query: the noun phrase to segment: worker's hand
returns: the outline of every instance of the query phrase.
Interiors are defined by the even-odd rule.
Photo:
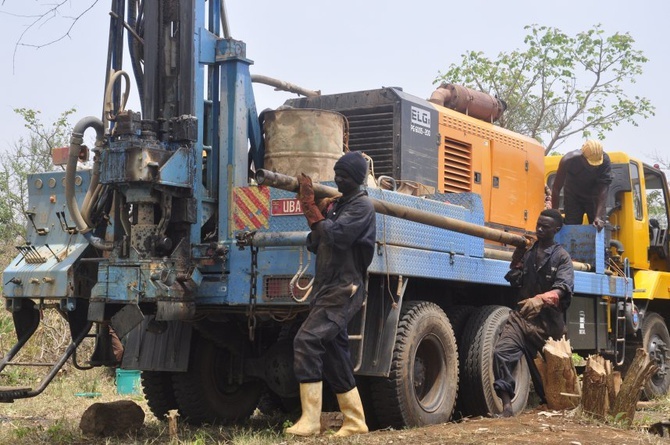
[[[524,246],[518,246],[513,253],[512,258],[510,264],[510,268],[515,269],[519,269],[523,268],[523,257],[526,251],[533,245],[534,239],[526,235],[525,237],[527,241]]]
[[[523,271],[518,268],[511,268],[503,278],[508,281],[512,287],[521,287],[523,282]]]
[[[527,320],[531,320],[537,317],[541,310],[544,305],[544,301],[537,296],[520,301],[518,304],[520,307],[519,312],[522,317]]]
[[[302,205],[303,201],[307,203],[314,203],[314,193],[312,179],[308,176],[303,173],[300,173],[297,178],[299,185],[298,198]]]
[[[594,225],[599,233],[605,226],[605,221],[599,217],[596,217],[593,222],[593,227]]]
[[[551,209],[552,207],[552,192],[548,185],[545,185],[545,191],[544,208],[547,209]]]
[[[333,197],[327,197],[320,199],[316,201],[316,205],[321,213],[322,213],[325,217],[329,208],[336,199],[340,197],[340,195]]]
[[[541,298],[544,303],[544,304],[555,307],[558,307],[559,302],[560,298],[557,290],[551,290],[540,295],[539,293],[536,297],[537,298]]]

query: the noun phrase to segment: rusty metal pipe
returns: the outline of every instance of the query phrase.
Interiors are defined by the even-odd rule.
[[[513,252],[509,251],[497,250],[499,249],[484,248],[484,258],[500,260],[507,261],[511,261]],[[581,271],[588,272],[595,270],[591,264],[581,262],[573,261],[573,266],[575,271]]]
[[[378,213],[453,231],[515,246],[528,246],[528,240],[522,236],[474,224],[448,217],[434,214],[429,212],[408,207],[371,198],[375,209]],[[256,180],[258,184],[281,189],[292,192],[298,192],[298,182],[296,178],[262,169],[256,171]],[[338,191],[334,188],[314,183],[315,198],[331,197],[339,195]]]
[[[253,235],[251,243],[256,247],[269,247],[267,246],[276,247],[299,247],[307,245],[307,237],[310,232],[304,231],[300,232],[296,231],[294,232],[257,232]]]
[[[460,85],[448,84],[444,81],[431,95],[429,102],[437,104],[488,122],[493,122],[499,119],[502,115],[506,108],[505,102],[489,94],[471,89]]]

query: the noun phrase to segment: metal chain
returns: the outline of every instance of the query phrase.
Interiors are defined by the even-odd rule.
[[[249,340],[254,342],[257,321],[255,313],[257,298],[257,275],[258,277],[257,265],[258,247],[251,246],[251,256],[250,279],[250,284],[249,303],[247,312],[248,320],[248,326]]]

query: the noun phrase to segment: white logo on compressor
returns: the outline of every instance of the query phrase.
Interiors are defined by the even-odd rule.
[[[411,106],[411,120],[412,124],[421,125],[419,126],[430,128],[431,124],[431,119],[430,112],[426,110],[413,106]]]

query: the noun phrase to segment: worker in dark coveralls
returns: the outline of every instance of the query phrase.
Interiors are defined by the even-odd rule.
[[[603,150],[602,144],[598,141],[588,140],[583,145],[581,149],[570,152],[563,156],[557,170],[552,189],[552,208],[557,209],[559,205],[559,196],[561,189],[564,189],[564,202],[565,224],[572,225],[582,224],[584,214],[586,214],[589,222],[595,226],[599,232],[604,227],[606,218],[606,204],[609,187],[612,181],[610,157]]]
[[[561,245],[555,243],[554,236],[562,228],[562,216],[557,209],[545,209],[539,216],[536,227],[537,240],[530,249],[516,248],[509,271],[505,277],[513,287],[519,287],[517,298],[519,310],[511,310],[508,319],[494,348],[494,388],[503,405],[502,417],[510,417],[514,415],[511,401],[514,397],[515,387],[514,371],[520,359],[526,357],[538,395],[544,400],[544,394],[541,381],[533,360],[550,337],[557,340],[567,333],[565,323],[565,314],[570,304],[574,285],[574,270],[570,256]]]
[[[294,338],[294,371],[300,386],[302,414],[296,424],[285,431],[289,434],[304,436],[317,435],[320,431],[320,419],[322,404],[322,379],[326,380],[335,393],[344,418],[343,426],[334,436],[347,436],[368,432],[361,401],[354,378],[348,343],[347,324],[360,309],[365,295],[365,284],[367,269],[373,257],[376,234],[375,211],[371,201],[360,187],[366,179],[368,169],[366,159],[359,152],[348,152],[337,161],[334,168],[337,187],[342,196],[337,199],[322,214],[315,202],[311,179],[302,173],[298,179],[300,185],[299,198],[303,212],[311,229],[307,239],[307,248],[316,255],[316,268],[310,312]]]

